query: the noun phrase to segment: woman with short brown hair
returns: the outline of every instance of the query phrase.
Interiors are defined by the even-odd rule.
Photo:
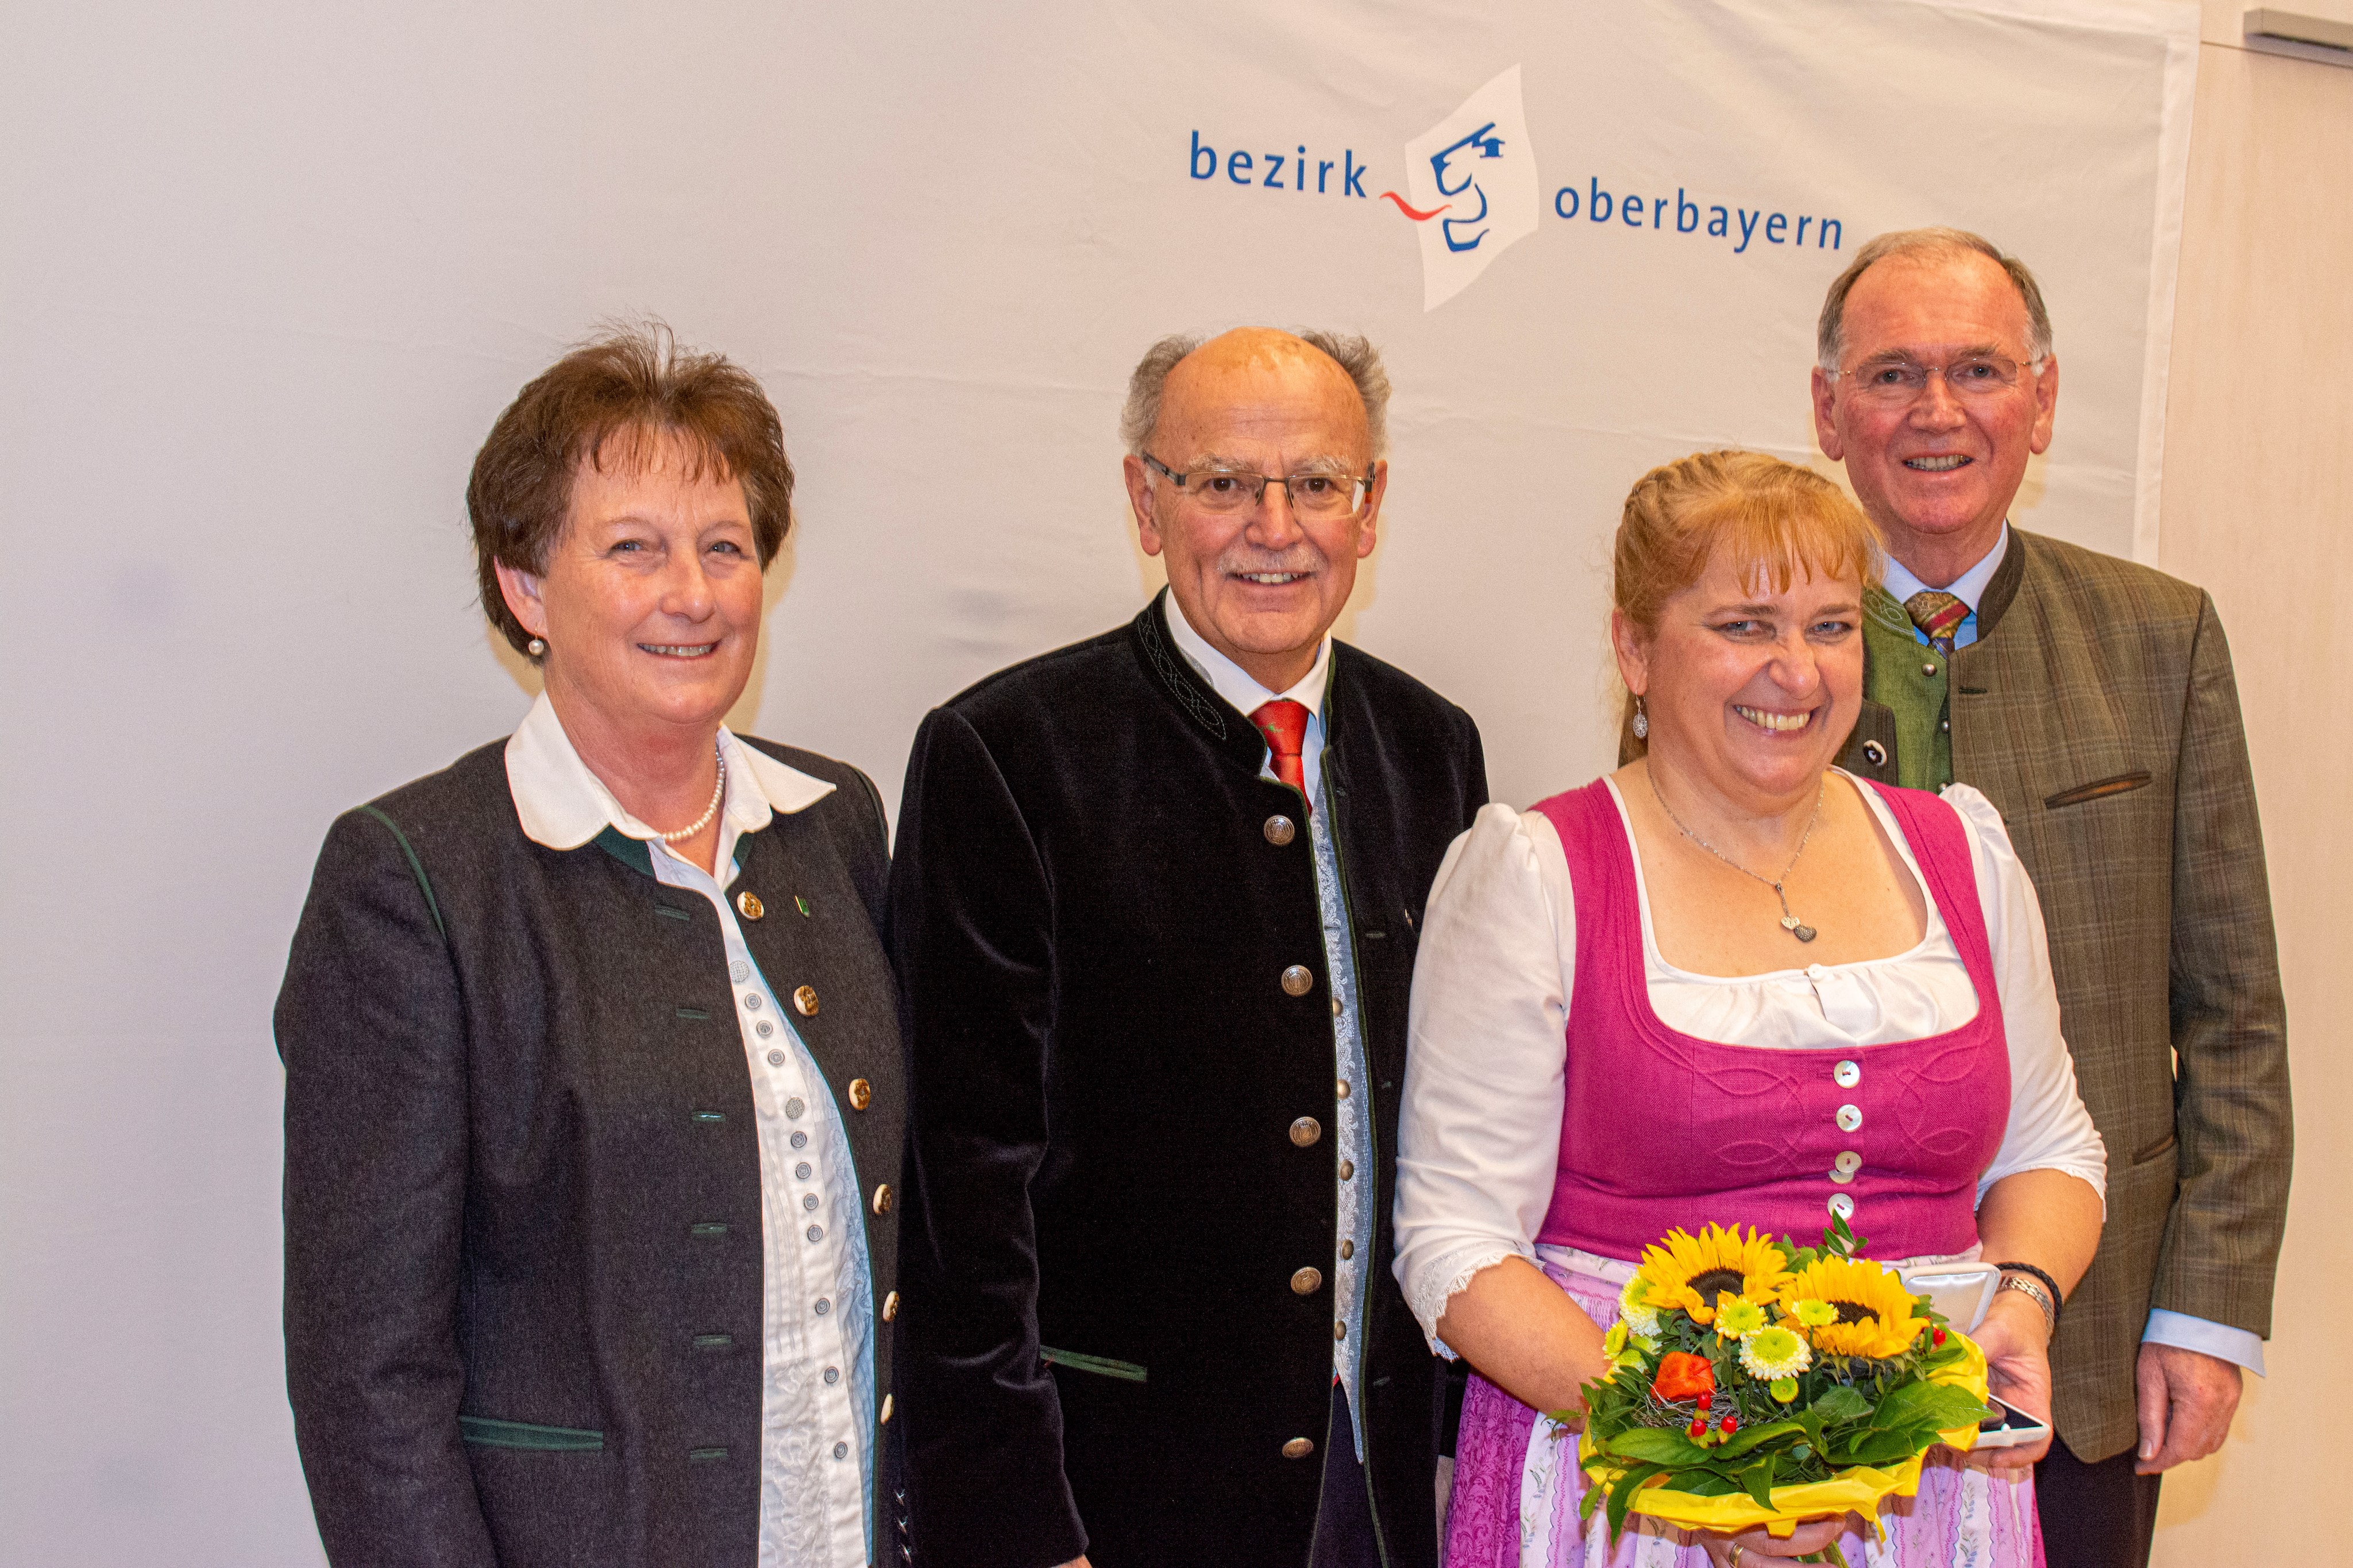
[[[849,765],[726,730],[758,654],[764,571],[789,527],[792,479],[776,412],[751,376],[718,355],[684,353],[659,331],[617,332],[575,351],[525,387],[491,429],[468,489],[485,613],[544,673],[544,689],[514,734],[338,818],[322,849],[275,1014],[286,1076],[286,1338],[297,1439],[330,1562],[344,1564],[866,1564],[888,1544],[875,1505],[893,1500],[888,1391],[902,1094],[895,990],[876,933],[887,867],[883,811],[871,782]]]

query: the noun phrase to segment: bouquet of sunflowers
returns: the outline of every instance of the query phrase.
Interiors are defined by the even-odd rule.
[[[1620,1295],[1621,1316],[1604,1339],[1612,1370],[1583,1388],[1587,1407],[1578,1458],[1592,1483],[1582,1500],[1585,1518],[1602,1506],[1613,1535],[1630,1510],[1683,1527],[1734,1531],[1761,1525],[1785,1537],[1804,1519],[1852,1510],[1873,1518],[1884,1496],[1916,1492],[1924,1455],[1938,1441],[1966,1450],[1988,1411],[1985,1358],[1975,1343],[1906,1289],[1895,1271],[1854,1255],[1862,1244],[1840,1216],[1814,1249],[1710,1225],[1694,1237],[1678,1228],[1649,1249]],[[1846,1563],[1835,1542],[1810,1561]]]

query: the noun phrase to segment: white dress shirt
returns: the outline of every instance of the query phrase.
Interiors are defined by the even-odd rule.
[[[1536,1238],[1554,1195],[1565,1100],[1565,1036],[1577,954],[1574,894],[1562,845],[1548,817],[1490,804],[1450,849],[1430,895],[1414,981],[1398,1149],[1396,1274],[1434,1350],[1451,1356],[1435,1332],[1448,1300],[1479,1271],[1511,1256],[1537,1259]],[[1977,1014],[1978,999],[1950,931],[1931,899],[1922,941],[1889,958],[1730,978],[1682,971],[1661,957],[1639,854],[1634,863],[1648,994],[1662,1023],[1698,1038],[1766,1050],[1824,1049],[1917,1039],[1959,1026]],[[1944,793],[1965,824],[2002,1014],[2012,1083],[2004,1138],[1978,1190],[2020,1171],[2056,1168],[2105,1191],[2105,1149],[2081,1101],[2061,1026],[2039,903],[1994,806],[1978,791],[1958,784]],[[1917,884],[1926,886],[1896,820],[1868,786],[1857,786]],[[1631,829],[1614,782],[1609,787],[1631,847]]]
[[[2261,1376],[2264,1372],[2263,1340],[2251,1331],[2163,1309],[2151,1309],[2143,1340],[2188,1349],[2234,1363]],[[1986,588],[2011,544],[2010,529],[2006,520],[1994,548],[1946,589],[1969,605],[1969,613],[1956,628],[1955,648],[1969,646],[1979,638],[1978,610]],[[1928,586],[1891,555],[1885,558],[1883,589],[1900,604]],[[1928,639],[1915,627],[1915,638],[1925,647]]]
[[[776,812],[797,813],[835,788],[768,757],[720,729],[717,744],[727,768],[713,876],[662,844],[659,832],[630,815],[581,760],[543,693],[508,743],[504,761],[522,826],[531,839],[556,849],[576,849],[609,828],[647,844],[657,880],[703,895],[717,911],[755,1107],[763,1218],[763,1336],[759,1548],[760,1568],[860,1568],[868,1562],[873,1461],[865,1441],[874,1417],[871,1276],[861,1205],[846,1129],[822,1075],[749,952],[724,889],[737,876],[733,854],[743,835],[766,828]]]
[[[1278,697],[1302,703],[1311,715],[1301,744],[1304,795],[1315,805],[1308,820],[1327,972],[1333,994],[1335,1094],[1335,1248],[1331,1274],[1335,1305],[1335,1374],[1350,1411],[1357,1460],[1365,1458],[1365,1426],[1359,1401],[1364,1342],[1361,1329],[1375,1238],[1375,1150],[1370,1119],[1364,1111],[1372,1089],[1363,1039],[1353,944],[1326,795],[1321,790],[1325,734],[1323,704],[1329,676],[1331,640],[1323,638],[1308,673],[1284,693],[1271,692],[1192,628],[1171,592],[1164,599],[1164,619],[1181,654],[1220,698],[1246,716]],[[1275,779],[1271,746],[1261,764],[1261,778]]]

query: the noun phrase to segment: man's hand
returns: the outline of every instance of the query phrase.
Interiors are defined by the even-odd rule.
[[[2022,1291],[1998,1292],[1993,1305],[1972,1335],[1987,1357],[1989,1392],[2011,1407],[2046,1425],[2052,1420],[2052,1381],[2047,1352],[2049,1325],[2041,1310]],[[2025,1468],[2042,1459],[2049,1449],[2049,1437],[2038,1442],[1987,1451],[1988,1462],[1995,1468]]]
[[[2224,1443],[2242,1391],[2242,1370],[2235,1363],[2190,1350],[2156,1342],[2141,1344],[2136,1370],[2139,1433],[2136,1473],[2145,1475],[2160,1473],[2179,1464],[2210,1456]]]

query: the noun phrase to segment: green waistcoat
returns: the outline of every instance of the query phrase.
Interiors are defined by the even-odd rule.
[[[1921,641],[1905,607],[1883,589],[1873,585],[1864,593],[1863,635],[1868,654],[1865,697],[1890,709],[1895,725],[1896,783],[1905,787],[1936,791],[1954,782],[1948,710],[1949,662]]]

